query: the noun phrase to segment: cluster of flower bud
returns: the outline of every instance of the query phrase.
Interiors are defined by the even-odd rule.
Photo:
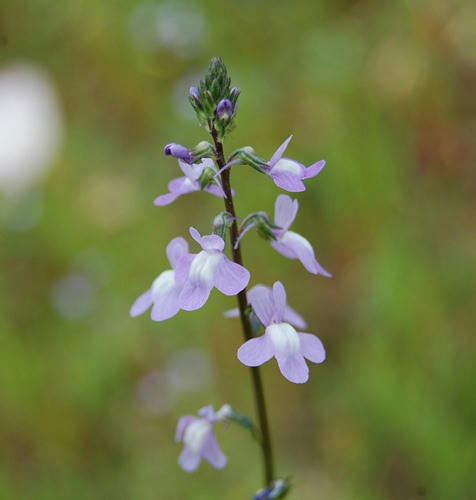
[[[206,75],[200,82],[198,87],[190,87],[189,99],[199,122],[209,132],[216,131],[218,138],[223,139],[228,131],[233,127],[233,119],[236,113],[238,97],[241,91],[236,87],[230,88],[230,80],[225,66],[220,58],[214,57],[211,62]]]

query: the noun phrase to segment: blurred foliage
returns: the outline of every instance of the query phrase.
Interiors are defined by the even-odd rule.
[[[205,465],[189,476],[176,463],[180,448],[173,440],[176,419],[206,404],[230,403],[243,412],[254,412],[248,372],[234,357],[242,338],[237,320],[225,320],[221,313],[235,302],[215,292],[203,311],[181,314],[163,324],[127,317],[131,303],[166,265],[165,246],[172,237],[186,235],[189,224],[206,231],[222,203],[200,192],[161,209],[151,203],[177,172],[176,161],[162,155],[163,144],[173,141],[192,146],[207,136],[196,124],[186,96],[214,54],[223,57],[234,83],[242,89],[236,129],[226,143],[227,151],[249,144],[267,158],[291,131],[295,135],[287,154],[307,164],[326,157],[327,166],[299,197],[301,208],[294,228],[316,244],[318,260],[335,275],[329,280],[308,274],[298,262],[284,259],[255,235],[245,237],[243,252],[254,283],[282,280],[287,286],[290,303],[307,318],[310,331],[318,334],[328,349],[328,361],[311,367],[310,383],[296,387],[281,377],[274,361],[263,367],[279,473],[292,476],[294,499],[476,499],[475,313],[476,282],[475,65],[475,4],[470,0],[418,0],[219,1],[146,3],[130,0],[97,3],[90,0],[3,0],[0,4],[0,69],[16,60],[32,62],[50,74],[57,88],[66,124],[61,152],[44,181],[23,198],[0,197],[0,449],[0,499],[245,499],[261,487],[261,465],[256,446],[240,428],[219,429],[219,439],[230,463],[223,472]],[[278,191],[270,180],[245,167],[232,173],[239,213],[272,208]],[[209,364],[210,376],[177,390],[187,366],[176,357],[192,348]],[[14,219],[29,210],[40,211],[35,223],[18,229]]]

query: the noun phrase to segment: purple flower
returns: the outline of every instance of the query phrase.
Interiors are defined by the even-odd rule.
[[[233,105],[232,102],[228,99],[223,99],[218,103],[217,110],[217,115],[219,119],[226,119],[234,115]]]
[[[273,293],[272,288],[261,284],[258,284],[249,289],[247,292],[248,305],[260,299],[260,297],[267,296],[267,301],[272,302],[272,297]],[[301,316],[293,309],[290,306],[286,305],[284,311],[283,320],[298,328],[307,328],[306,320]],[[239,309],[235,308],[225,312],[226,317],[230,318],[239,316]]]
[[[300,192],[305,190],[305,185],[301,180],[316,177],[325,165],[325,160],[322,160],[307,167],[293,159],[287,158],[282,158],[283,154],[292,138],[292,134],[276,151],[268,163],[263,169],[264,173],[270,176],[278,187],[290,192]]]
[[[199,417],[188,415],[181,417],[177,425],[175,441],[179,442],[183,442],[184,446],[178,460],[181,467],[188,472],[192,472],[197,469],[202,459],[207,460],[214,468],[221,469],[226,466],[227,459],[219,446],[213,431],[213,425],[226,417],[228,405],[224,405],[218,412],[214,411],[213,406],[210,405],[203,408],[198,411]]]
[[[303,383],[307,381],[309,376],[309,370],[304,358],[315,363],[322,363],[325,358],[325,350],[321,342],[314,334],[297,332],[290,324],[284,321],[284,316],[286,308],[286,292],[281,282],[277,281],[274,285],[271,298],[268,293],[257,294],[252,298],[251,303],[253,310],[265,327],[265,332],[262,336],[248,340],[238,349],[238,359],[247,366],[258,366],[275,357],[281,372],[285,378],[294,383]]]
[[[299,259],[306,269],[313,274],[321,274],[327,277],[333,276],[319,264],[315,257],[314,251],[309,241],[302,236],[294,232],[288,230],[296,216],[298,209],[298,200],[293,200],[287,195],[279,195],[276,200],[275,205],[275,218],[274,223],[282,229],[273,230],[276,240],[270,241],[273,248],[285,257],[292,259]]]
[[[193,239],[202,246],[202,251],[195,255],[191,263],[188,278],[180,295],[181,308],[185,310],[195,310],[201,308],[207,300],[213,287],[217,288],[226,295],[235,295],[246,287],[250,278],[250,273],[244,267],[229,260],[224,254],[225,241],[218,235],[207,235],[202,237],[196,229],[191,226],[190,233]]]
[[[179,295],[182,290],[186,280],[193,255],[188,253],[188,244],[185,239],[181,237],[176,237],[168,245],[166,250],[167,256],[172,268],[161,273],[154,281],[150,289],[140,296],[134,303],[130,311],[130,315],[134,317],[144,313],[152,304],[151,319],[155,321],[160,321],[168,319],[174,316],[180,309]]]
[[[188,163],[192,163],[193,159],[194,159],[192,154],[190,150],[184,146],[177,143],[169,143],[164,147],[164,151],[165,155],[169,155],[182,160]]]
[[[169,182],[168,187],[170,192],[159,196],[154,200],[154,204],[158,206],[164,206],[171,203],[181,195],[202,190],[200,178],[206,168],[214,172],[215,168],[213,160],[205,157],[200,163],[191,165],[179,159],[179,165],[185,176],[176,178]],[[203,190],[216,196],[222,197],[226,197],[217,177],[206,186]]]

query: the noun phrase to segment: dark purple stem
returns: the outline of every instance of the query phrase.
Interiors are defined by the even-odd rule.
[[[258,367],[250,367],[254,392],[256,410],[258,417],[261,437],[260,441],[263,455],[264,473],[265,482],[264,487],[267,488],[272,482],[274,478],[273,458],[270,434],[269,428],[264,394],[260,371]],[[230,228],[230,240],[231,244],[233,261],[238,264],[243,265],[240,245],[236,245],[239,234],[238,229],[230,182],[230,174],[231,168],[221,171],[221,178],[223,189],[226,195],[224,200],[226,210],[233,218],[232,224]],[[249,317],[246,311],[248,307],[246,293],[246,289],[244,289],[237,296],[243,333],[245,340],[253,339],[253,335]],[[216,130],[212,128],[211,133],[214,141],[216,152],[216,158],[219,169],[222,169],[225,165],[225,161],[222,144],[218,137]]]

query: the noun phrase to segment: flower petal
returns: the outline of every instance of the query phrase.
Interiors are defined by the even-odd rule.
[[[216,413],[214,409],[213,405],[208,405],[199,409],[197,413],[203,418],[207,419],[208,421],[212,423],[216,421],[217,419]]]
[[[217,235],[213,234],[211,235],[201,236],[201,245],[203,250],[213,252],[223,252],[225,245],[224,239]]]
[[[144,313],[152,304],[152,290],[150,289],[144,293],[136,299],[130,310],[130,316],[135,317],[139,315]]]
[[[307,324],[304,318],[294,310],[294,309],[287,305],[285,309],[283,317],[283,321],[284,321],[291,324],[297,328],[302,329],[306,328]]]
[[[172,267],[175,268],[182,257],[188,253],[189,246],[186,240],[182,237],[177,237],[172,239],[168,245],[166,249],[166,253],[169,261]]]
[[[274,221],[276,225],[280,226],[282,233],[288,230],[295,218],[298,210],[299,205],[297,200],[293,200],[287,195],[279,195],[276,200],[275,205],[275,219]]]
[[[304,180],[305,179],[311,178],[317,176],[324,167],[326,163],[325,160],[321,160],[317,162],[306,168],[305,168],[303,176]]]
[[[253,310],[261,322],[266,327],[271,323],[274,312],[274,303],[272,291],[270,288],[263,285],[256,285],[247,294],[249,304],[252,306]]]
[[[169,204],[181,195],[196,191],[198,190],[198,187],[193,184],[187,177],[180,177],[173,180],[169,182],[168,186],[170,193],[158,196],[154,201],[154,204],[158,206],[164,206]]]
[[[192,165],[185,162],[180,159],[178,161],[180,167],[182,171],[188,179],[192,181],[196,181],[200,176],[203,170],[203,166],[200,164],[196,164]]]
[[[176,264],[174,268],[175,274],[175,283],[178,285],[183,285],[188,278],[191,264],[194,259],[196,254],[187,253],[180,258]]]
[[[290,258],[298,258],[308,271],[314,274],[321,274],[327,277],[333,276],[319,264],[315,257],[314,251],[309,241],[302,236],[292,231],[288,231],[282,235],[278,242],[271,242],[272,246],[280,253]]]
[[[197,228],[191,227],[189,228],[189,232],[192,238],[200,245],[201,245],[201,242],[202,238],[200,232],[196,229]]]
[[[281,240],[272,240],[271,242],[271,246],[279,253],[284,256],[290,259],[296,259],[297,257],[293,247],[292,246],[282,242]]]
[[[180,418],[177,425],[175,437],[175,441],[178,442],[182,441],[186,428],[193,422],[199,419],[195,416],[187,415]]]
[[[281,372],[284,377],[290,381],[294,383],[304,383],[308,380],[309,376],[309,369],[302,355],[298,354],[293,356],[281,357],[277,357],[278,365]]]
[[[298,333],[301,343],[301,354],[307,359],[315,363],[321,363],[325,360],[326,356],[325,348],[322,343],[318,337],[312,334],[306,333]]]
[[[280,160],[293,136],[292,133],[278,148],[275,152],[271,158],[268,163],[269,166],[272,167]]]
[[[159,206],[165,206],[171,203],[176,199],[182,194],[172,193],[166,193],[168,194],[161,195],[157,197],[154,201],[154,205]]]
[[[262,336],[248,340],[238,349],[237,356],[241,363],[247,366],[259,366],[268,361],[274,356],[274,352],[273,347],[266,335],[262,335]]]
[[[187,472],[192,472],[196,470],[201,461],[201,457],[199,453],[193,450],[186,446],[185,445],[179,457],[178,461],[180,466]]]
[[[226,198],[226,195],[223,189],[220,185],[216,184],[209,184],[204,190],[209,193],[216,196]]]
[[[209,297],[211,290],[213,286],[202,282],[198,282],[194,283],[187,281],[185,285],[180,294],[179,298],[180,308],[185,310],[190,311],[196,310],[200,308],[205,304]]]
[[[276,281],[273,286],[273,292],[274,308],[273,321],[281,322],[283,318],[286,305],[286,292],[282,282]]]
[[[270,175],[277,186],[289,192],[300,192],[305,191],[306,187],[302,181],[300,176],[293,173],[285,172],[271,172]]]
[[[179,298],[182,286],[175,286],[164,292],[157,293],[154,297],[154,304],[151,313],[151,319],[154,321],[161,321],[169,319],[177,314],[181,307],[181,302]]]
[[[210,463],[214,468],[221,469],[225,467],[227,462],[227,458],[222,451],[219,446],[215,436],[213,432],[210,432],[206,438],[204,442],[202,447],[201,452],[202,457]]]
[[[223,259],[218,267],[215,275],[214,284],[217,289],[224,294],[230,296],[238,294],[241,291],[248,285],[250,278],[250,274],[248,270],[242,266],[229,260],[224,254]]]

